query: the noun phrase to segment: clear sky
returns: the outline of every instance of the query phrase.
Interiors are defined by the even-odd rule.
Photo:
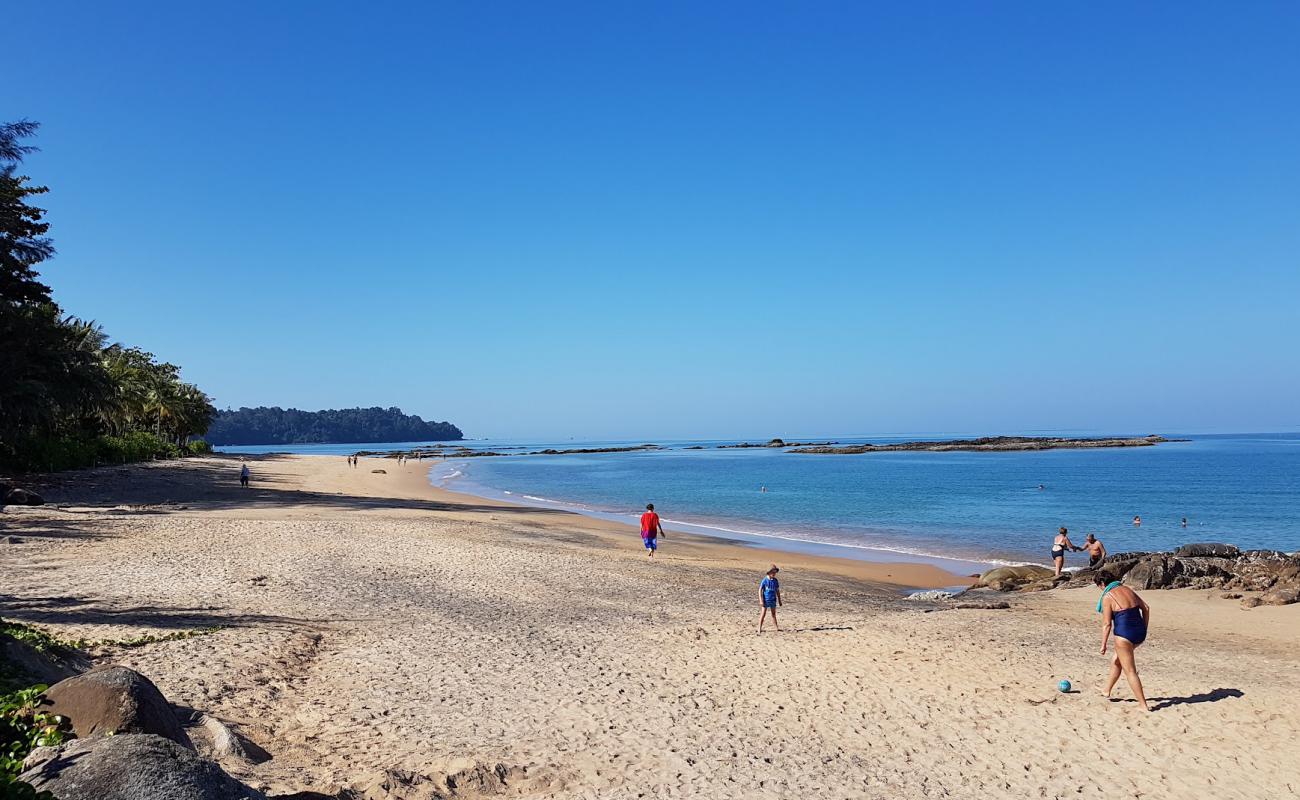
[[[1278,3],[592,3],[42,2],[7,8],[1,117],[44,124],[26,171],[53,190],[45,197],[59,254],[43,271],[67,311],[101,322],[112,336],[175,362],[222,407],[265,404],[308,408],[385,405],[460,425],[471,436],[630,438],[1064,429],[1146,432],[1297,429],[1300,407],[1300,4]]]

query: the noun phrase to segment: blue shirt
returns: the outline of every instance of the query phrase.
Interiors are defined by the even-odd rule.
[[[766,603],[776,603],[779,586],[779,581],[773,577],[765,577],[760,584],[760,590],[762,594],[763,601]]]

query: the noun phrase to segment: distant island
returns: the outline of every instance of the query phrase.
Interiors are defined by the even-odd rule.
[[[787,451],[793,453],[818,454],[858,454],[895,451],[923,451],[934,452],[957,451],[1030,451],[1056,449],[1143,447],[1173,441],[1157,434],[1143,437],[1111,438],[1078,438],[1001,436],[972,439],[939,441],[918,441],[899,443],[801,447]]]
[[[405,414],[397,407],[385,408],[378,407],[312,411],[274,407],[243,408],[218,411],[208,430],[206,438],[211,445],[291,444],[318,443],[368,443],[463,440],[463,433],[459,428],[447,422],[427,422],[418,416]]]

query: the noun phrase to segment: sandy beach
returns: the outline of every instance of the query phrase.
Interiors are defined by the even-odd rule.
[[[254,458],[252,489],[237,486],[237,460],[217,457],[70,473],[41,487],[51,506],[7,509],[0,520],[22,543],[0,546],[0,616],[98,640],[224,626],[216,633],[132,649],[103,648],[97,660],[128,665],[150,676],[174,704],[218,716],[271,754],[264,764],[224,758],[225,769],[253,786],[277,792],[357,790],[364,797],[429,798],[445,795],[446,777],[485,767],[500,779],[460,788],[453,796],[623,797],[1272,798],[1299,796],[1300,606],[1251,608],[1204,590],[1148,591],[1154,629],[1137,658],[1156,713],[1141,713],[1121,680],[1114,703],[1099,696],[1105,670],[1092,589],[1012,596],[1009,610],[935,610],[901,598],[902,587],[941,587],[955,579],[933,565],[883,564],[780,553],[671,532],[654,562],[647,561],[635,531],[615,523],[458,495],[429,487],[426,463],[365,458],[352,470],[341,456]],[[773,560],[782,566],[782,632],[757,636],[757,582]],[[1060,678],[1072,679],[1078,692],[1057,692]]]

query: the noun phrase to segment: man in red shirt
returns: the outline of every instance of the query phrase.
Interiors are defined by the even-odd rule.
[[[646,511],[641,517],[641,535],[649,558],[653,559],[657,546],[657,537],[663,534],[659,516],[654,510],[653,503],[646,505]]]

